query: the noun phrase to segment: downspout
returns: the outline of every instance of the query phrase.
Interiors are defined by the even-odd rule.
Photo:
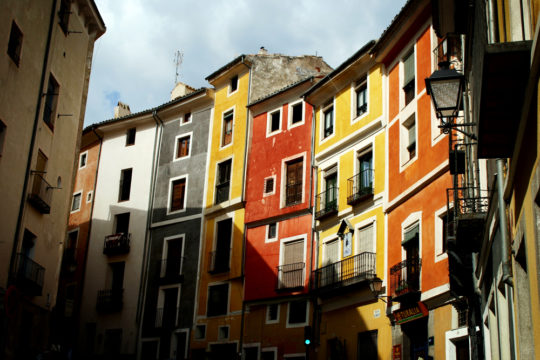
[[[510,270],[509,257],[509,250],[508,227],[505,210],[506,206],[504,199],[504,190],[503,167],[504,159],[496,159],[497,171],[497,193],[498,199],[499,221],[499,228],[501,235],[501,253],[503,261],[502,266],[502,282],[510,286],[513,286],[513,282]]]
[[[9,267],[9,272],[12,269],[14,262],[18,246],[18,242],[26,199],[26,193],[29,179],[31,164],[33,156],[35,141],[42,99],[46,73],[47,71],[53,28],[56,14],[57,0],[53,0],[53,5],[51,11],[49,27],[47,38],[40,82],[38,96],[35,113],[34,123],[32,131],[25,174],[21,196],[21,198],[15,232]],[[8,275],[8,286],[10,285],[13,279]]]
[[[151,179],[150,186],[150,193],[147,217],[147,227],[145,237],[142,266],[141,267],[141,280],[139,284],[139,295],[137,309],[136,322],[139,323],[137,330],[137,335],[136,337],[138,340],[142,331],[142,315],[144,312],[144,306],[146,298],[147,280],[147,273],[150,262],[149,263],[148,249],[151,242],[150,226],[151,226],[153,208],[155,192],[155,180],[159,163],[159,157],[160,153],[163,123],[162,119],[158,115],[156,110],[153,110],[152,115],[156,124],[156,130],[153,150]],[[138,348],[135,349],[136,357],[138,356]]]

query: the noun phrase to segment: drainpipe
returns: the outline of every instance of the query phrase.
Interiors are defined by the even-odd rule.
[[[22,190],[18,216],[17,220],[13,245],[10,259],[9,272],[12,269],[17,250],[20,231],[26,200],[26,194],[31,167],[37,130],[42,99],[46,73],[47,71],[53,28],[55,21],[56,14],[57,0],[53,0],[49,24],[47,39],[44,56],[37,101],[36,106],[34,121],[28,155],[24,181]],[[12,281],[11,276],[8,276],[8,287]]]
[[[497,193],[498,197],[499,219],[499,228],[501,235],[501,253],[503,261],[502,266],[502,282],[510,286],[513,286],[513,284],[509,261],[509,250],[508,227],[505,211],[506,207],[504,199],[504,190],[503,167],[504,159],[496,159],[497,169]]]

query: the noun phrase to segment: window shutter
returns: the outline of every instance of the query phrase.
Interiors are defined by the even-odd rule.
[[[325,244],[325,255],[324,266],[337,262],[339,259],[339,244],[337,239],[330,241]]]
[[[409,145],[415,143],[416,141],[415,123],[414,121],[409,128],[408,130],[409,144]]]
[[[291,264],[303,262],[303,240],[299,240],[297,241],[293,241],[285,244],[284,265]]]
[[[414,60],[414,51],[413,51],[405,58],[403,62],[404,66],[404,81],[403,85],[407,85],[412,79],[413,81],[415,77]]]
[[[407,243],[412,240],[418,240],[419,238],[419,225],[415,225],[414,227],[410,229],[405,232],[404,237],[402,244],[403,245]]]
[[[364,252],[374,252],[373,245],[373,225],[369,225],[369,226],[363,228],[358,231],[358,253],[360,254]]]
[[[173,182],[171,209],[172,211],[179,210],[184,208],[185,185],[185,179],[181,179]]]

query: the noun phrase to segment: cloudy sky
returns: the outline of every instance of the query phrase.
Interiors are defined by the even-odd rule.
[[[256,0],[95,0],[108,30],[95,44],[93,64],[84,126],[112,118],[114,107],[119,100],[128,104],[133,112],[141,111],[169,101],[171,91],[175,83],[176,66],[174,60],[176,51],[183,52],[183,61],[179,69],[179,80],[197,88],[209,85],[204,78],[239,55],[257,53],[262,45],[270,52],[291,55],[319,55],[331,66],[335,68],[370,40],[378,38],[404,4],[404,0]]]

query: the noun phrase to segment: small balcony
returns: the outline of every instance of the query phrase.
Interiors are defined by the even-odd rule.
[[[17,287],[25,294],[29,296],[38,296],[42,294],[45,268],[40,265],[22,253],[18,253],[16,256],[12,271],[12,277]]]
[[[170,329],[174,328],[177,323],[177,315],[179,312],[179,308],[173,307],[175,308],[158,308],[156,311],[155,328]]]
[[[419,298],[420,292],[420,279],[421,259],[417,258],[402,261],[391,267],[390,272],[390,277],[392,288],[392,300],[399,302],[402,302],[411,298]]]
[[[314,271],[314,279],[313,286],[314,290],[322,290],[320,291],[333,290],[345,287],[363,282],[363,281],[372,279],[376,277],[376,258],[375,253],[365,252],[328,265]]]
[[[39,211],[43,214],[49,214],[53,187],[43,178],[43,173],[39,172],[32,172],[32,186],[29,194],[28,195],[28,201]]]
[[[209,263],[208,272],[212,274],[224,273],[230,271],[230,259],[231,249],[225,250],[213,251],[209,253]]]
[[[124,289],[106,289],[104,290],[99,290],[97,296],[96,309],[98,312],[107,313],[117,312],[121,310],[123,306],[123,293]]]
[[[337,214],[338,210],[338,187],[332,187],[321,193],[316,196],[316,205],[315,203],[316,208],[315,219],[321,219],[325,217],[333,214]]]
[[[129,253],[130,249],[130,241],[131,233],[118,233],[112,235],[106,236],[104,242],[103,254],[111,256],[125,254]]]
[[[216,186],[215,204],[219,204],[229,199],[230,181],[227,181],[217,185]]]
[[[348,179],[347,205],[354,205],[369,198],[373,197],[373,169],[367,169],[362,171],[354,176]]]
[[[183,257],[172,257],[174,258],[163,259],[159,261],[160,275],[160,280],[159,278],[160,285],[164,285],[176,283],[181,283],[183,280],[183,276],[181,272]]]
[[[296,263],[282,265],[277,267],[277,281],[276,290],[288,290],[300,288],[303,288],[305,283],[304,273],[305,267],[305,262],[300,262]]]

